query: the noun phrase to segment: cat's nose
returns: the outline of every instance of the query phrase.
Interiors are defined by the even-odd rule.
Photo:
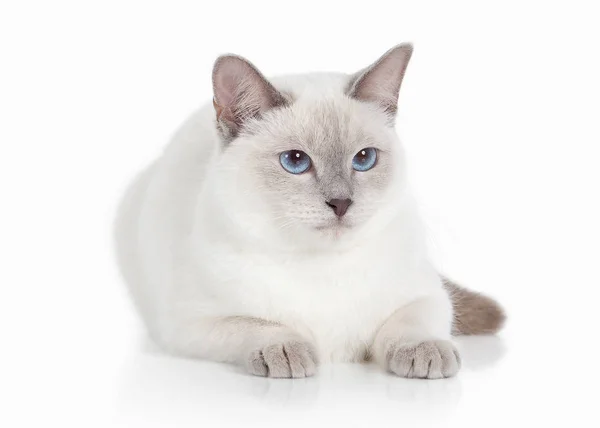
[[[351,199],[332,199],[325,203],[333,210],[338,217],[342,217],[347,211],[348,207],[351,205],[352,201]]]

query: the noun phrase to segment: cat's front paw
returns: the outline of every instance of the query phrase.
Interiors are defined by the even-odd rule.
[[[277,378],[302,378],[311,376],[315,374],[317,362],[314,347],[309,343],[299,340],[292,340],[269,345],[251,352],[247,361],[247,368],[250,374],[261,376]]]
[[[436,379],[452,377],[459,371],[461,364],[460,356],[452,342],[443,340],[421,342],[415,345],[409,345],[401,341],[389,343],[386,353],[387,368],[392,372],[402,377],[411,378]]]

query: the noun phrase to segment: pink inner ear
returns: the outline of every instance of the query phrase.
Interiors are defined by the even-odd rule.
[[[248,112],[258,108],[266,101],[261,99],[264,92],[261,87],[266,83],[254,69],[242,59],[235,57],[225,57],[218,61],[216,65],[213,77],[214,81],[214,97],[217,105],[221,108],[221,112],[217,112],[219,118],[222,112],[224,119],[234,122],[241,120],[243,117],[237,117],[239,112]]]
[[[235,96],[241,81],[244,79],[244,75],[247,71],[243,70],[239,65],[234,63],[234,61],[227,61],[215,71],[215,97],[219,105],[224,108],[230,108],[235,100]]]
[[[234,93],[233,88],[235,88],[235,80],[234,76],[228,75],[226,76],[222,76],[220,86],[221,90],[218,97],[220,104],[224,106],[229,106],[232,102],[234,97]]]

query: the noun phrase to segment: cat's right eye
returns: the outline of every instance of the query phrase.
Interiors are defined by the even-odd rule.
[[[280,162],[283,168],[288,172],[294,174],[301,174],[309,170],[311,166],[311,160],[309,156],[304,152],[299,150],[291,150],[280,153]]]

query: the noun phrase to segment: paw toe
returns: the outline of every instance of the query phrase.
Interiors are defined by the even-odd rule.
[[[391,347],[388,353],[388,363],[391,371],[400,376],[409,378],[413,376],[415,357],[415,347]]]
[[[459,370],[461,366],[461,361],[460,356],[458,352],[454,346],[449,342],[445,342],[439,347],[442,361],[442,370],[441,370],[443,377],[450,377],[455,375]]]
[[[299,342],[292,342],[283,346],[283,349],[288,361],[292,377],[297,378],[312,376],[316,370],[316,365],[310,348],[306,344]]]
[[[262,351],[257,350],[252,352],[251,353],[246,364],[248,372],[253,375],[266,377],[269,373],[268,371],[268,367],[263,357]]]
[[[420,378],[428,378],[433,379],[442,377],[441,373],[442,365],[440,352],[433,342],[424,342],[416,347],[415,377]]]
[[[280,378],[288,378],[292,377],[291,369],[286,355],[284,352],[284,346],[280,344],[269,346],[263,349],[264,358],[269,370],[269,377]]]

